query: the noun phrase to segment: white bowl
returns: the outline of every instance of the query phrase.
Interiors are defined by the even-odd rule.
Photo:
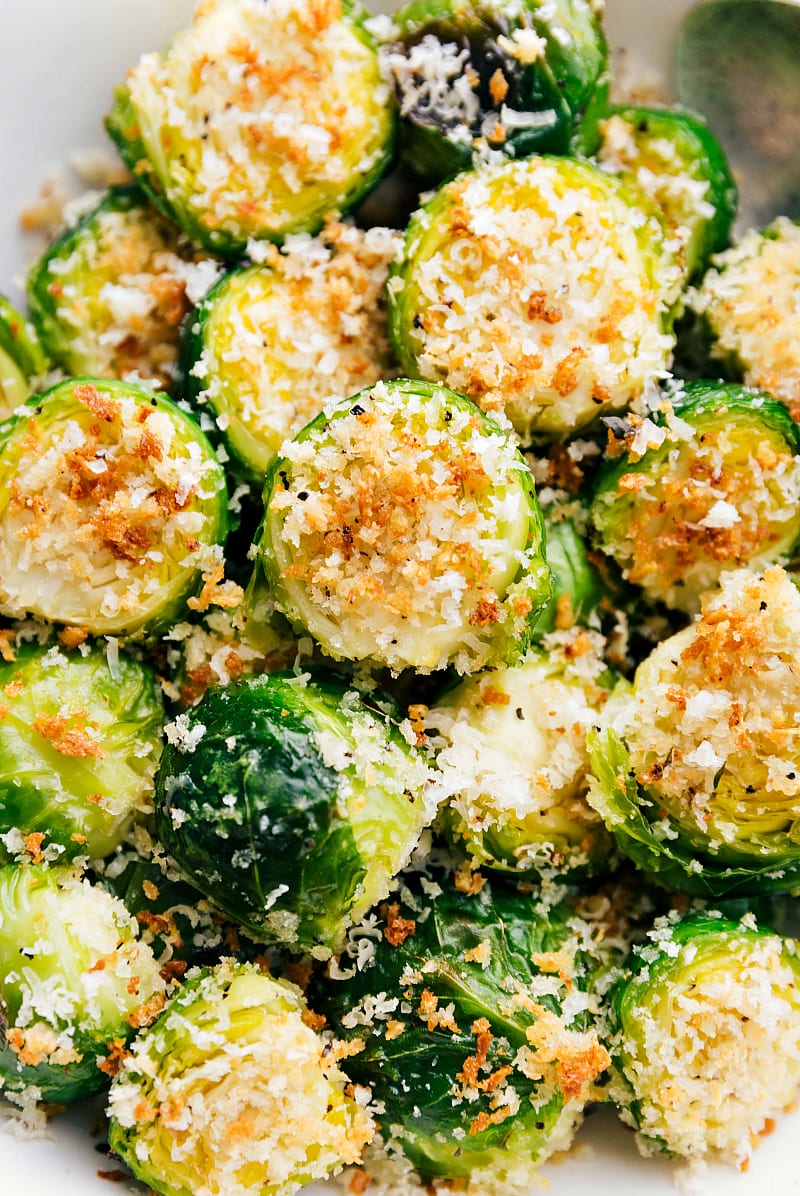
[[[27,260],[39,249],[34,238],[19,235],[19,211],[35,200],[46,178],[63,174],[65,164],[73,153],[106,145],[100,121],[110,103],[112,89],[141,52],[163,46],[191,14],[193,0],[0,0],[3,51],[0,87],[0,289],[21,300],[21,292],[11,280],[21,278]],[[50,1196],[111,1196],[111,1192],[146,1191],[129,1180],[112,1188],[97,1172],[119,1170],[119,1165],[98,1152],[92,1133],[95,1109],[84,1104],[51,1121],[49,1140],[22,1140],[0,1127],[0,1195],[21,1196],[42,1192]],[[562,1162],[549,1164],[541,1171],[554,1196],[675,1196],[675,1168],[666,1161],[640,1158],[631,1135],[607,1108],[590,1115],[571,1154]],[[703,1187],[712,1196],[800,1196],[800,1173],[796,1142],[800,1127],[800,1113],[786,1116],[775,1133],[760,1146],[746,1175],[717,1166],[709,1169]],[[692,0],[607,0],[609,38],[642,68],[667,74],[673,32]],[[313,1185],[306,1196],[321,1196],[337,1186]]]

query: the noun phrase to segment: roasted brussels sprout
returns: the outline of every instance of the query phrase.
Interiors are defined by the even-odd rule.
[[[580,534],[574,520],[568,517],[556,517],[554,507],[543,506],[542,511],[546,532],[546,559],[551,571],[553,594],[537,621],[535,635],[537,642],[555,629],[568,629],[576,625],[600,626],[600,614],[613,605],[614,588],[592,559],[586,538]]]
[[[450,877],[441,882],[422,879],[404,898],[381,908],[381,922],[372,919],[363,938],[353,937],[351,946],[360,966],[339,968],[347,983],[321,982],[313,1000],[343,1038],[364,1044],[344,1065],[356,1082],[370,1086],[380,1107],[379,1128],[395,1147],[401,1149],[424,1175],[471,1179],[475,1190],[499,1191],[513,1177],[515,1191],[531,1190],[535,1168],[553,1151],[566,1149],[608,1058],[594,1025],[592,995],[586,991],[594,965],[590,927],[564,906],[543,910],[529,896],[487,885],[471,895],[456,890]]]
[[[271,246],[262,264],[236,270],[223,277],[204,300],[188,330],[183,356],[184,393],[193,405],[212,414],[237,468],[249,479],[262,484],[265,471],[283,441],[300,430],[334,395],[343,396],[391,375],[392,367],[383,294],[391,260],[397,248],[398,235],[382,227],[364,231],[340,223],[328,224],[318,238],[292,236],[281,252]]]
[[[208,585],[222,576],[218,556],[227,528],[227,493],[222,469],[198,426],[168,400],[139,387],[114,381],[81,379],[64,382],[31,401],[0,429],[0,612],[15,618],[31,613],[47,620],[76,625],[96,634],[130,633],[174,622],[206,576]]]
[[[101,1090],[113,1072],[114,1061],[135,1028],[147,1024],[163,1006],[165,985],[150,949],[136,938],[136,925],[120,901],[68,868],[51,868],[30,864],[0,866],[0,1003],[3,1033],[0,1037],[0,1090],[5,1093],[29,1093],[39,1100],[67,1102]]]
[[[0,421],[8,418],[16,407],[25,402],[38,378],[46,372],[48,365],[34,328],[12,305],[4,296],[0,293]]]
[[[779,217],[762,232],[750,231],[730,249],[714,257],[712,266],[696,290],[690,293],[689,302],[710,342],[710,352],[715,365],[723,368],[731,378],[765,390],[788,405],[795,419],[800,417],[800,316],[796,296],[800,285],[800,226],[785,217]]]
[[[0,832],[16,831],[19,839],[32,835],[59,847],[63,855],[107,856],[121,843],[134,817],[152,809],[153,778],[161,749],[163,718],[161,693],[150,668],[115,649],[111,657],[109,644],[66,654],[57,648],[29,645],[20,648],[14,661],[0,663],[0,685],[3,691],[0,727]]]
[[[517,159],[535,153],[592,152],[598,142],[597,115],[604,109],[607,93],[607,48],[597,7],[588,0],[520,0],[501,0],[494,4],[481,0],[413,0],[396,14],[397,39],[387,52],[403,122],[406,160],[411,169],[429,179],[440,179],[472,166],[473,158],[495,149]]]
[[[157,826],[159,837],[188,879],[225,911],[259,936],[301,949],[318,947],[341,949],[347,927],[387,894],[389,882],[409,859],[424,826],[433,820],[435,805],[430,770],[379,706],[371,707],[337,679],[275,673],[209,692],[199,705],[167,727],[168,745],[157,777]]]
[[[126,185],[113,188],[74,226],[66,230],[48,249],[28,276],[28,292],[32,319],[52,360],[70,374],[108,378],[141,377],[169,390],[173,387],[180,327],[185,316],[215,282],[219,268],[212,259],[202,258],[143,198],[137,187]]]
[[[611,109],[607,118],[601,122],[602,139],[597,158],[604,168],[622,175],[632,175],[662,212],[668,237],[675,239],[685,278],[692,278],[705,269],[711,254],[727,247],[737,204],[737,190],[722,147],[703,120],[688,111],[636,106],[624,106]]]
[[[645,945],[636,948],[612,994],[610,1004],[611,1036],[609,1046],[615,1066],[611,1092],[626,1121],[638,1130],[643,1147],[689,1158],[716,1157],[742,1167],[746,1164],[762,1132],[795,1099],[800,1082],[800,964],[795,943],[758,928],[751,914],[736,923],[714,913],[658,922]]]
[[[565,636],[563,647],[531,652],[518,667],[498,669],[466,679],[442,698],[426,715],[425,722],[436,729],[441,746],[436,758],[448,800],[444,823],[449,839],[468,852],[474,863],[522,875],[551,877],[568,872],[594,873],[608,867],[613,843],[599,818],[586,801],[588,765],[585,738],[609,692],[611,678],[601,655],[603,637],[581,630]]]
[[[459,673],[474,671],[487,663],[510,662],[524,653],[537,614],[549,596],[549,574],[544,560],[541,516],[529,470],[508,433],[464,398],[438,385],[402,380],[378,385],[325,411],[290,442],[270,468],[264,489],[265,516],[257,537],[256,569],[247,600],[254,612],[265,584],[277,607],[298,627],[306,629],[329,655],[341,659],[372,659],[398,671],[409,666],[426,673],[453,664]]]
[[[159,208],[197,242],[210,250],[235,255],[244,249],[249,238],[279,240],[289,233],[320,228],[327,213],[344,210],[370,189],[390,157],[394,118],[388,85],[382,80],[376,45],[365,27],[365,11],[348,0],[273,0],[209,0],[197,9],[193,24],[174,39],[164,54],[145,54],[119,90],[106,126],[128,167]]]
[[[746,566],[756,569],[791,560],[800,538],[800,431],[784,407],[767,396],[731,383],[690,382],[673,396],[670,408],[631,428],[598,477],[591,503],[591,516],[599,547],[620,565],[626,579],[642,587],[648,597],[684,611],[697,611],[702,594],[716,586],[722,572]]]
[[[679,273],[666,250],[657,210],[635,184],[619,180],[587,162],[541,157],[461,175],[440,189],[412,220],[406,235],[405,254],[389,280],[390,330],[405,372],[441,382],[471,397],[487,411],[504,410],[523,440],[569,434],[607,411],[625,407],[642,392],[648,382],[665,374],[673,342],[670,310]]]
[[[337,1049],[307,1024],[307,1009],[298,988],[228,959],[213,969],[195,970],[156,1023],[138,1037],[113,1084],[109,1098],[110,1144],[139,1179],[163,1196],[195,1196],[213,1192],[233,1196],[288,1196],[306,1182],[327,1177],[356,1160],[374,1132],[371,1117],[346,1090],[346,1080],[337,1063]]]
[[[589,799],[632,861],[668,887],[703,896],[790,890],[800,879],[800,851],[797,829],[800,812],[800,756],[796,729],[800,713],[800,685],[796,666],[800,645],[800,594],[784,570],[773,566],[760,576],[745,569],[723,576],[721,591],[705,597],[698,622],[659,644],[636,672],[632,690],[613,695],[589,739],[593,780]]]

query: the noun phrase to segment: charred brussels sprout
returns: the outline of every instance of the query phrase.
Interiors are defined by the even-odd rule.
[[[398,671],[409,666],[426,673],[453,664],[460,673],[475,671],[487,663],[508,662],[524,654],[536,616],[549,595],[549,576],[543,553],[543,527],[530,472],[508,433],[466,399],[439,386],[403,380],[378,385],[322,413],[290,443],[269,470],[264,490],[265,516],[257,537],[256,571],[249,592],[249,606],[255,611],[265,585],[276,606],[298,627],[306,629],[329,655],[341,659],[372,659]]]
[[[380,708],[369,708],[357,694],[335,680],[276,673],[210,692],[191,712],[166,729],[171,744],[164,752],[157,782],[157,824],[159,836],[189,880],[229,914],[260,936],[302,949],[317,946],[340,949],[348,926],[386,895],[390,879],[403,867],[435,810],[427,767]]]
[[[591,504],[591,516],[599,546],[620,565],[626,579],[642,587],[648,597],[689,613],[698,610],[702,593],[716,587],[722,572],[746,566],[756,569],[792,558],[800,537],[800,431],[784,407],[766,395],[732,384],[694,382],[674,396],[671,410],[652,416],[646,427],[630,428],[624,452],[609,461],[598,477]]]
[[[197,243],[225,254],[241,253],[250,238],[279,240],[289,233],[320,228],[327,213],[349,207],[371,188],[390,156],[394,119],[388,86],[382,79],[376,46],[364,23],[365,12],[347,0],[341,5],[322,0],[213,0],[200,6],[190,28],[178,34],[164,54],[145,54],[118,92],[106,125],[125,162],[156,204]]]
[[[667,235],[677,240],[684,275],[689,279],[704,271],[711,254],[724,249],[728,244],[737,204],[737,190],[722,147],[702,119],[689,112],[662,108],[627,106],[612,109],[605,121],[601,122],[602,142],[598,151],[598,160],[604,168],[622,175],[632,175],[662,211]]]
[[[118,1052],[137,1027],[152,1019],[163,1005],[164,984],[150,949],[136,939],[136,924],[120,902],[69,869],[10,864],[0,868],[0,1003],[3,1033],[0,1038],[0,1091],[31,1095],[37,1100],[70,1101],[101,1090],[114,1070],[109,1057]]]
[[[8,418],[16,408],[27,400],[39,377],[47,371],[48,364],[33,326],[11,304],[4,296],[0,294],[0,420]]]
[[[553,4],[535,0],[502,0],[495,5],[475,0],[414,0],[394,16],[399,34],[388,55],[401,114],[406,158],[411,169],[428,178],[440,179],[471,166],[474,155],[495,149],[517,159],[535,153],[591,152],[598,142],[597,115],[604,108],[607,91],[607,48],[597,7],[587,0],[558,0]]]
[[[641,394],[647,382],[664,375],[673,344],[670,309],[679,273],[666,250],[657,211],[635,184],[616,179],[585,161],[541,157],[464,174],[442,187],[412,220],[406,235],[405,253],[389,281],[390,329],[402,366],[409,375],[439,381],[474,399],[485,411],[504,410],[523,440],[566,435],[590,423],[603,412],[624,407]]]
[[[119,382],[81,379],[62,383],[29,403],[0,428],[0,533],[0,612],[16,618],[30,613],[48,620],[80,626],[95,634],[130,633],[174,622],[207,573],[213,576],[227,528],[227,494],[223,471],[198,425],[169,401],[144,389]]]
[[[632,690],[614,695],[605,708],[598,729],[590,733],[590,755],[594,778],[589,799],[630,859],[665,885],[701,896],[765,892],[793,888],[800,877],[800,759],[796,731],[800,708],[800,687],[796,666],[800,644],[800,594],[783,570],[773,567],[760,576],[744,570],[724,576],[722,590],[704,599],[701,616],[694,625],[662,642],[637,669]]]
[[[297,433],[334,395],[343,396],[390,375],[392,366],[383,296],[390,262],[396,250],[398,234],[379,227],[364,231],[337,222],[326,227],[318,238],[294,237],[281,253],[272,248],[263,264],[236,270],[225,276],[206,297],[188,330],[183,357],[184,394],[200,410],[206,409],[215,420],[238,469],[249,479],[263,484],[264,473],[283,441]]]
[[[584,740],[608,694],[610,679],[597,644],[586,631],[578,631],[559,649],[532,653],[516,668],[499,669],[467,679],[441,699],[426,717],[443,744],[436,757],[446,793],[451,794],[444,818],[448,837],[469,853],[474,863],[519,874],[552,876],[567,872],[596,872],[608,866],[612,842],[598,816],[586,802],[588,761]]]
[[[72,227],[68,228],[48,249],[28,276],[28,292],[32,319],[52,360],[70,374],[119,379],[130,374],[172,389],[181,321],[217,279],[218,265],[210,259],[202,257],[146,202],[137,187],[126,185],[113,188]]]
[[[212,970],[195,970],[155,1024],[138,1037],[113,1084],[109,1100],[110,1144],[139,1179],[163,1196],[198,1196],[223,1192],[228,1196],[287,1196],[311,1180],[327,1178],[346,1164],[357,1162],[373,1131],[371,1118],[345,1090],[346,1081],[336,1062],[337,1052],[305,1022],[306,1007],[298,988],[228,959]]]
[[[785,217],[779,217],[763,231],[750,231],[730,249],[715,256],[712,266],[696,290],[690,293],[689,302],[710,342],[710,353],[717,369],[720,365],[731,378],[765,390],[788,405],[795,418],[800,414],[800,315],[797,304],[797,293],[800,286],[800,226]]]
[[[615,1068],[611,1094],[622,1110],[623,1119],[636,1128],[645,1148],[691,1158],[714,1156],[743,1168],[770,1122],[795,1099],[800,1081],[800,963],[794,942],[758,929],[751,914],[737,923],[711,913],[657,923],[646,944],[636,948],[612,994],[610,1004],[611,1038],[609,1044]]]
[[[57,844],[66,855],[107,856],[120,844],[134,817],[152,808],[153,778],[160,753],[163,721],[161,694],[150,668],[119,652],[110,662],[105,645],[68,653],[37,646],[22,646],[13,662],[0,663],[0,687],[3,691],[2,718],[0,722],[0,828],[5,832],[16,831],[20,840],[31,834],[41,835],[47,844]]]
[[[529,897],[486,884],[476,896],[454,890],[451,877],[441,884],[423,880],[403,900],[382,908],[382,932],[352,943],[363,966],[343,969],[347,983],[321,982],[316,1006],[330,1017],[336,1034],[365,1043],[344,1065],[356,1082],[370,1086],[380,1108],[379,1129],[395,1148],[401,1149],[424,1175],[471,1179],[477,1190],[499,1191],[504,1180],[515,1178],[514,1190],[529,1190],[535,1170],[550,1153],[567,1148],[598,1077],[609,1061],[594,1026],[593,999],[586,990],[593,965],[589,927],[563,907],[541,910]]]

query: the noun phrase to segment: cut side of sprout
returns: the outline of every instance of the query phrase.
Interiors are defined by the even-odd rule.
[[[4,427],[0,471],[0,611],[15,618],[30,613],[49,620],[73,624],[97,634],[129,633],[173,620],[199,586],[204,570],[211,570],[209,554],[224,538],[227,526],[227,495],[223,472],[201,430],[173,404],[145,390],[118,382],[84,379],[64,383],[31,402]]]

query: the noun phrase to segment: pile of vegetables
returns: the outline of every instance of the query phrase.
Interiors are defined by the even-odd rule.
[[[529,1193],[542,1161],[569,1146],[587,1107],[613,1101],[645,1151],[746,1165],[760,1134],[800,1090],[800,969],[790,907],[800,880],[800,596],[794,572],[800,532],[800,336],[778,335],[800,289],[800,237],[786,218],[731,245],[737,194],[721,149],[699,115],[611,101],[601,6],[586,0],[413,0],[390,22],[347,0],[203,0],[189,29],[131,69],[105,124],[131,174],[58,234],[28,275],[29,315],[0,304],[0,1090],[12,1112],[108,1091],[109,1147],[160,1196],[282,1196],[351,1167],[351,1191],[393,1182],[483,1193]]]

